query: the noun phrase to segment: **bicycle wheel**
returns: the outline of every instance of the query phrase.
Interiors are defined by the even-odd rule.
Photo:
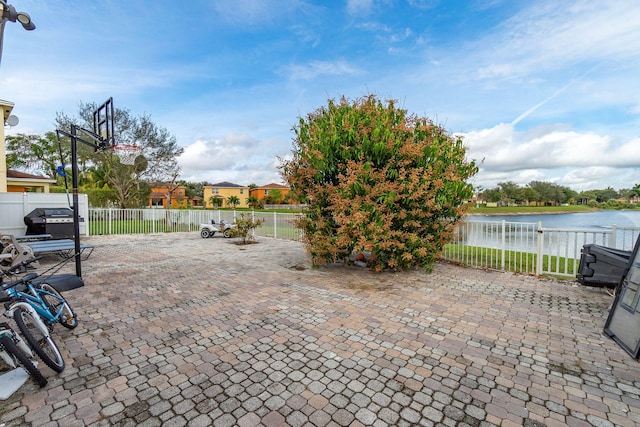
[[[22,307],[17,307],[14,312],[14,319],[26,341],[33,350],[42,360],[45,364],[57,372],[63,372],[65,365],[64,360],[56,344],[48,333],[48,330],[41,330],[38,324],[34,319],[33,315]]]
[[[25,368],[34,381],[41,387],[45,386],[48,382],[47,380],[24,352],[20,350],[9,336],[4,335],[0,337],[0,345],[11,357],[15,359],[18,364]]]
[[[78,326],[78,320],[65,298],[52,286],[46,283],[42,283],[39,288],[47,293],[39,294],[53,315],[54,315],[60,311],[60,316],[58,320],[60,324],[69,329],[73,329]]]

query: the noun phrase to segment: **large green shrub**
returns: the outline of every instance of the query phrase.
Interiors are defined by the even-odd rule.
[[[468,208],[466,203],[472,196],[472,185],[467,181],[478,171],[475,162],[464,159],[466,151],[461,139],[451,135],[428,119],[417,117],[397,108],[394,101],[382,102],[372,95],[350,102],[343,97],[338,103],[333,101],[302,118],[294,128],[295,136],[292,160],[283,160],[281,164],[282,175],[291,187],[291,194],[298,202],[308,204],[305,217],[298,222],[304,233],[304,241],[315,264],[343,260],[354,252],[369,251],[368,265],[378,271],[389,268],[401,270],[420,266],[430,272],[437,255],[450,239],[451,233]]]

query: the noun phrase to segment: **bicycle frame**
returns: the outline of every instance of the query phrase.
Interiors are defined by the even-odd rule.
[[[21,302],[25,303],[31,307],[39,317],[45,320],[48,325],[52,325],[58,321],[64,307],[62,305],[57,313],[52,313],[47,305],[42,298],[41,295],[47,295],[52,297],[59,301],[61,301],[59,297],[44,290],[36,289],[34,285],[30,282],[25,284],[28,288],[29,292],[22,292],[18,291],[14,288],[7,290],[8,294],[17,301],[11,304],[10,313],[12,315],[14,306]]]
[[[37,310],[31,304],[27,302],[18,300],[11,303],[4,314],[9,317],[13,317],[14,312],[16,308],[21,307],[32,314],[33,319],[37,326],[43,333],[49,339],[49,327],[44,323],[39,315]]]

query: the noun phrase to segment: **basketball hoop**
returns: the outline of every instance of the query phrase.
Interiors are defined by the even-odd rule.
[[[108,148],[112,151],[112,153],[119,157],[121,164],[128,165],[133,165],[137,157],[141,154],[142,148],[138,146],[126,144],[117,144]]]

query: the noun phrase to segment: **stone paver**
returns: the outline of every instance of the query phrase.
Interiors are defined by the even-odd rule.
[[[0,401],[0,427],[29,425],[260,426],[393,426],[397,425],[454,426],[524,425],[529,426],[640,426],[640,365],[601,332],[612,300],[604,290],[585,288],[575,283],[437,264],[430,275],[421,271],[376,274],[362,268],[336,265],[312,269],[301,243],[260,238],[258,244],[242,246],[223,238],[201,239],[196,232],[140,236],[97,236],[86,239],[96,248],[82,266],[86,287],[65,293],[81,322],[75,330],[55,327],[55,336],[68,364],[60,375],[39,364],[50,383],[42,390],[30,381],[6,401]],[[62,271],[75,271],[71,263]]]

